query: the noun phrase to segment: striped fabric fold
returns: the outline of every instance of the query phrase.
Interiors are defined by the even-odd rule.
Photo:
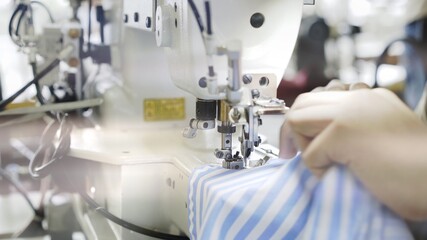
[[[404,221],[398,217],[372,197],[354,177],[344,167],[335,167],[330,169],[322,180],[318,180],[304,165],[299,156],[291,160],[276,159],[261,167],[244,170],[230,170],[224,169],[219,166],[209,165],[203,166],[194,170],[190,179],[189,194],[189,229],[191,239],[328,239],[337,239],[341,240],[350,239],[413,239]]]

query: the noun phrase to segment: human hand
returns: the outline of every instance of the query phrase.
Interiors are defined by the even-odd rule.
[[[287,115],[287,119],[293,139],[298,149],[302,151],[302,158],[309,169],[317,176],[321,177],[330,166],[334,164],[346,165],[373,195],[403,217],[414,220],[427,218],[427,188],[425,184],[427,180],[427,149],[425,145],[427,141],[427,128],[413,112],[391,92],[382,89],[342,92],[325,92],[309,93],[300,95]]]
[[[284,159],[288,159],[293,157],[297,154],[298,150],[291,133],[291,129],[288,121],[285,121],[281,128],[280,133],[281,131],[280,138],[280,151],[279,156]],[[366,84],[361,82],[350,84],[345,84],[337,80],[333,80],[328,83],[328,85],[324,87],[318,87],[312,90],[312,92],[335,91],[350,91],[362,89],[367,89],[370,87]]]

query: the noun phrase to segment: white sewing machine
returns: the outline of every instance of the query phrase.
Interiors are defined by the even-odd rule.
[[[299,28],[303,5],[315,3],[307,0],[247,0],[225,1],[149,0],[142,1],[124,0],[122,11],[116,12],[124,24],[116,24],[116,31],[122,27],[123,38],[118,47],[121,58],[121,71],[124,81],[101,93],[105,101],[99,112],[100,125],[95,128],[74,131],[70,156],[75,158],[75,165],[81,163],[88,172],[81,175],[86,179],[86,191],[102,205],[107,205],[110,212],[134,224],[160,232],[178,235],[188,235],[187,216],[187,191],[189,178],[193,169],[207,163],[221,164],[226,168],[238,169],[256,166],[277,155],[277,149],[267,143],[259,133],[263,115],[286,113],[285,102],[275,99],[277,88],[293,50]],[[81,214],[80,219],[87,236],[94,238],[102,233],[102,239],[140,239],[145,237],[108,222],[90,211]],[[282,117],[275,125],[267,127],[278,133]],[[98,89],[96,82],[93,89]]]

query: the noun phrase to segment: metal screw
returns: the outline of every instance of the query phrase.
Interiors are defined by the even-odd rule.
[[[270,81],[267,77],[262,77],[259,81],[260,86],[268,86]]]
[[[260,28],[264,23],[265,22],[265,18],[263,14],[259,13],[255,13],[251,16],[250,21],[250,25],[251,23],[252,27],[256,28]]]
[[[243,76],[242,80],[244,84],[250,84],[252,81],[252,76],[248,74],[247,74],[243,75]]]
[[[254,89],[251,91],[252,97],[252,98],[256,99],[254,98],[259,98],[260,96],[260,91],[256,89]]]
[[[258,135],[258,140],[254,142],[254,146],[257,147],[258,147],[261,142],[261,139]]]
[[[215,156],[218,158],[222,159],[224,157],[224,153],[221,151],[217,150],[215,153]]]
[[[232,117],[232,118],[234,121],[238,121],[241,117],[241,115],[238,109],[237,108],[233,108]]]
[[[206,88],[207,86],[207,81],[206,77],[201,77],[203,78],[200,78],[199,82],[199,86],[202,88]]]
[[[145,23],[146,27],[147,28],[151,28],[151,17],[146,17]]]
[[[75,39],[79,37],[80,37],[80,30],[78,29],[70,29],[68,32],[69,37],[73,39]]]
[[[71,67],[77,67],[79,64],[79,60],[77,58],[73,57],[71,57],[68,61],[68,65]]]

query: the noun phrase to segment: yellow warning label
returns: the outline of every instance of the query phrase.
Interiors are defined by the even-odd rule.
[[[31,107],[35,107],[36,105],[37,104],[33,101],[27,101],[25,102],[15,103],[11,103],[7,105],[6,105],[5,109],[7,110],[23,108]]]
[[[169,99],[144,99],[144,121],[160,121],[177,120],[181,120],[185,119],[185,98],[173,98]]]

